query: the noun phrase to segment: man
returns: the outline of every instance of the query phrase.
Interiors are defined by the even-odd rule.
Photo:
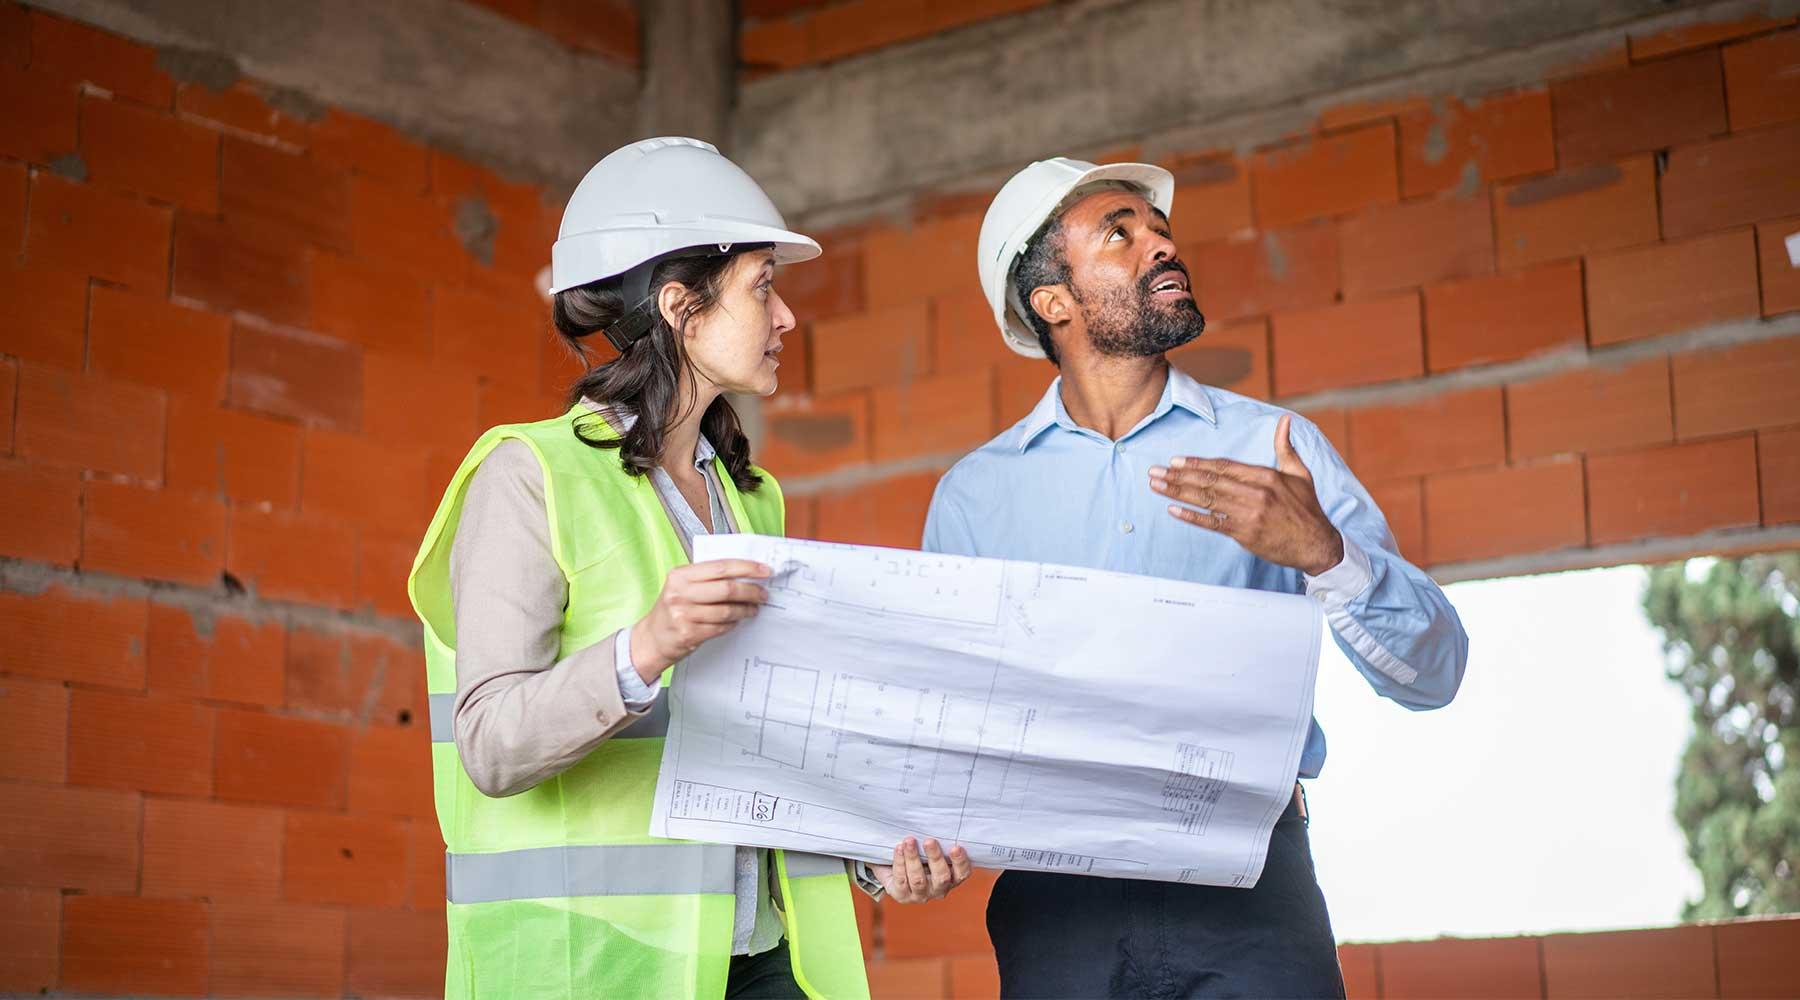
[[[1061,158],[1033,163],[1003,186],[986,214],[979,239],[979,272],[1004,339],[1018,354],[1048,358],[1061,372],[1031,414],[949,470],[932,501],[923,544],[930,551],[1042,561],[1309,596],[1321,601],[1338,645],[1379,693],[1415,710],[1447,705],[1458,688],[1466,660],[1467,638],[1445,595],[1426,575],[1401,558],[1382,514],[1314,424],[1278,407],[1198,383],[1169,365],[1163,354],[1199,336],[1205,325],[1168,222],[1174,182],[1166,170],[1145,164],[1096,165]],[[1273,832],[1265,869],[1255,888],[1242,889],[1018,871],[1001,875],[986,914],[1006,996],[1343,996],[1343,985],[1324,901],[1313,872],[1299,789]],[[1299,776],[1317,777],[1325,758],[1325,737],[1314,722],[1303,752]]]

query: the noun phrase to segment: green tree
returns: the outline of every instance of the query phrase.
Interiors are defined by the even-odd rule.
[[[1686,920],[1800,911],[1800,719],[1800,553],[1672,563],[1651,569],[1643,603],[1650,622],[1662,631],[1669,675],[1691,698],[1694,729],[1684,753],[1676,787],[1675,815],[1687,838],[1689,855],[1702,877],[1703,895],[1683,907]]]

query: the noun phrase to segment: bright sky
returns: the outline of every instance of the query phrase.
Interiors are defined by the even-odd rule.
[[[1329,641],[1320,670],[1315,713],[1329,740],[1325,772],[1308,786],[1315,862],[1339,940],[1366,941],[1668,925],[1679,920],[1681,903],[1698,894],[1698,878],[1685,858],[1683,838],[1672,817],[1673,783],[1689,726],[1685,698],[1664,676],[1660,642],[1638,605],[1646,574],[1639,566],[1453,585],[1446,588],[1471,637],[1471,661],[1458,698],[1446,709],[1416,714],[1378,697]]]

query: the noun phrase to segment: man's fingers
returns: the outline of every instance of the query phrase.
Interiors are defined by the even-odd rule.
[[[968,879],[972,873],[972,863],[966,850],[961,845],[957,845],[952,848],[949,856],[955,884],[959,885]]]
[[[924,853],[929,869],[933,889],[940,892],[948,890],[954,883],[952,879],[951,867],[937,840],[929,838],[924,842]]]
[[[1162,470],[1162,478],[1167,478],[1188,475],[1198,475],[1203,477],[1210,472],[1221,479],[1229,479],[1252,484],[1266,482],[1271,470],[1264,466],[1239,462],[1227,459],[1178,456],[1171,459],[1168,467]],[[1159,467],[1151,470],[1153,478],[1158,475]]]
[[[1261,488],[1236,480],[1201,472],[1173,475],[1159,479],[1152,479],[1152,487],[1172,499],[1210,510],[1225,507],[1245,508],[1257,502],[1261,494]]]
[[[1171,516],[1196,526],[1234,537],[1236,526],[1242,522],[1227,515],[1221,517],[1219,513],[1207,513],[1176,505],[1170,505],[1167,509]]]
[[[906,877],[915,895],[922,898],[927,892],[930,885],[925,866],[919,852],[917,841],[908,837],[904,844],[907,849],[904,854]]]

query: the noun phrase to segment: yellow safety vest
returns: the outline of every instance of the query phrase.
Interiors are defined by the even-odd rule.
[[[734,917],[735,850],[732,846],[659,839],[647,834],[667,718],[667,701],[562,773],[516,795],[492,799],[479,791],[464,771],[453,738],[456,636],[449,577],[449,556],[471,474],[501,441],[519,440],[531,448],[543,470],[552,550],[569,586],[558,655],[563,658],[638,621],[656,601],[668,571],[688,559],[648,478],[626,475],[615,452],[594,449],[575,438],[578,423],[590,438],[613,434],[606,422],[580,405],[559,417],[535,423],[495,427],[481,436],[452,479],[425,536],[408,581],[411,602],[424,624],[436,809],[447,848],[448,998],[721,997],[727,981]],[[782,915],[796,979],[812,998],[865,998],[869,995],[848,880],[841,859],[774,850]],[[720,461],[717,476],[738,525],[757,533],[782,535],[785,509],[779,487],[765,471],[761,489],[741,495]]]

